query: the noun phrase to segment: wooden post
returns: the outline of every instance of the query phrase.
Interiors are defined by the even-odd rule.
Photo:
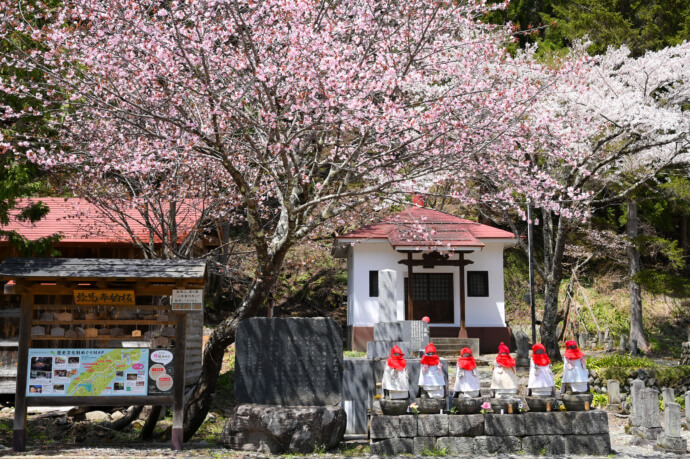
[[[176,313],[176,328],[174,374],[174,403],[173,422],[171,440],[173,450],[182,450],[184,436],[183,432],[184,426],[184,408],[185,402],[184,398],[185,388],[185,379],[186,325],[187,313]]]
[[[466,326],[465,295],[465,272],[464,253],[459,251],[459,281],[460,289],[459,293],[460,297],[460,329],[458,334],[458,338],[467,338],[468,336],[467,331],[465,327]]]
[[[414,320],[413,313],[414,309],[413,304],[413,269],[412,262],[413,254],[408,251],[407,258],[409,262],[408,265],[408,288],[407,297],[408,301],[407,320]]]
[[[32,305],[34,298],[34,294],[22,294],[20,313],[20,322],[18,348],[17,373],[15,397],[15,411],[13,429],[13,449],[16,453],[25,451],[26,443],[26,428],[27,416],[26,393],[28,362],[28,353],[30,342]]]

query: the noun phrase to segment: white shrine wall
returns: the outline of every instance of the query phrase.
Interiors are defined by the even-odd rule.
[[[391,269],[397,271],[397,320],[404,320],[404,280],[407,276],[407,266],[397,263],[408,256],[404,253],[396,252],[387,240],[369,240],[356,243],[347,250],[348,272],[348,324],[357,327],[370,327],[379,322],[379,302],[377,297],[369,297],[369,271],[379,271],[385,269]],[[466,327],[505,327],[504,277],[503,272],[503,249],[512,245],[513,239],[501,240],[484,240],[485,246],[482,250],[464,255],[466,259],[474,262],[466,267],[466,271],[488,271],[489,297],[466,297]],[[434,324],[432,319],[431,327],[460,327],[459,270],[457,266],[438,266],[430,269],[416,266],[413,272],[428,273],[453,273],[454,323],[442,324]],[[413,259],[422,259],[421,254],[415,254]],[[451,256],[457,260],[457,253]]]

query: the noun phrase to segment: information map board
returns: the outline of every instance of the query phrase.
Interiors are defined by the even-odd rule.
[[[119,349],[29,349],[29,360],[27,380],[27,396],[127,396],[148,395],[149,383],[154,385],[159,374],[149,375],[150,359],[150,349],[141,348]],[[164,365],[170,362],[166,356]],[[157,388],[157,393],[164,392]],[[173,354],[169,352],[171,361]],[[170,390],[166,384],[164,388]]]

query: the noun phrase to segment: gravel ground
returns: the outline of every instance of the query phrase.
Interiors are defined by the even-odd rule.
[[[38,448],[29,446],[28,451],[21,454],[17,454],[8,449],[0,450],[0,456],[9,457],[25,457],[48,458],[58,457],[101,458],[107,457],[111,459],[122,458],[145,458],[149,459],[179,457],[224,457],[253,458],[280,457],[234,451],[216,447],[203,442],[197,443],[185,444],[185,449],[180,452],[171,451],[168,444],[133,443],[106,447],[85,447],[78,445],[70,445],[43,447]],[[609,413],[609,423],[612,448],[614,452],[610,457],[621,458],[674,458],[682,456],[654,451],[652,442],[641,442],[634,437],[625,433],[625,426],[629,424],[627,416],[622,416]],[[348,437],[346,443],[353,447],[366,444],[366,438],[360,437]],[[303,458],[320,457],[359,457],[350,453],[345,455],[327,453],[325,454],[299,456]],[[545,456],[533,456],[520,454],[503,456],[509,458],[520,459]],[[690,431],[684,430],[683,435],[690,440]],[[497,457],[489,456],[464,455],[459,457]]]

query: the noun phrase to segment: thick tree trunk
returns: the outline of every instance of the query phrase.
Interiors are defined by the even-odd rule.
[[[234,343],[237,327],[242,320],[255,316],[274,286],[287,249],[286,247],[280,254],[274,256],[270,267],[262,271],[267,274],[256,279],[252,284],[242,304],[231,317],[224,320],[211,334],[203,351],[201,375],[185,407],[184,432],[184,441],[188,441],[194,434],[205,420],[211,405],[212,397],[216,390],[218,377],[222,368],[223,357],[228,346]]]
[[[637,210],[637,204],[632,199],[628,199],[627,204],[628,211],[627,220],[628,251],[629,269],[630,313],[630,335],[629,342],[635,341],[638,348],[647,353],[650,349],[650,345],[645,336],[643,322],[641,289],[640,285],[634,281],[635,275],[641,272],[641,257],[636,245],[636,239],[639,233],[639,220]]]
[[[561,361],[561,356],[559,346],[559,339],[557,326],[558,322],[559,288],[562,278],[559,276],[551,278],[545,282],[544,299],[544,312],[540,330],[542,343],[545,347],[549,356],[552,361]]]
[[[558,217],[548,210],[542,210],[543,223],[544,265],[541,273],[545,283],[544,298],[544,307],[542,323],[540,328],[541,340],[545,347],[549,356],[552,361],[561,361],[558,337],[558,320],[559,290],[562,277],[562,265],[567,233],[569,228],[569,221],[564,217]]]

